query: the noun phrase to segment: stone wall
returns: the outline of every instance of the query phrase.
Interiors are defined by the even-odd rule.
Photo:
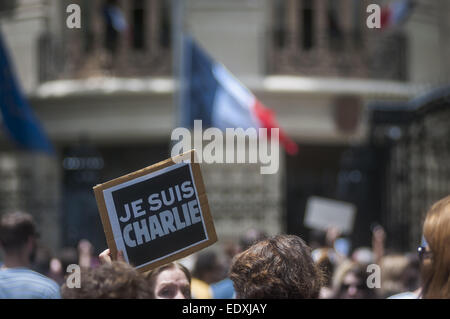
[[[21,211],[29,213],[33,216],[37,224],[41,242],[54,251],[59,248],[60,238],[60,212],[59,208],[60,188],[60,169],[58,159],[40,154],[16,152],[1,152],[0,157],[0,214],[17,211]]]

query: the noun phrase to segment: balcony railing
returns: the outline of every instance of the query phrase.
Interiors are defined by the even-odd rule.
[[[62,34],[50,32],[42,35],[39,41],[39,76],[41,82],[60,79],[72,79],[99,76],[136,77],[159,75],[170,75],[171,71],[170,24],[170,9],[167,5],[171,2],[160,0],[148,0],[132,1],[118,0],[114,8],[115,14],[108,13],[109,8],[104,1],[95,0],[91,1],[79,1],[82,5],[82,28],[78,29],[63,28]]]
[[[311,76],[328,76],[365,78],[395,80],[406,80],[408,76],[407,71],[407,38],[401,30],[380,30],[367,28],[365,18],[366,14],[363,10],[365,1],[292,0],[280,1],[273,11],[274,15],[271,29],[267,34],[266,40],[267,46],[267,73],[272,74],[287,74]]]

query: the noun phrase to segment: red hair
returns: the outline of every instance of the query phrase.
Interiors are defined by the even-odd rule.
[[[450,195],[433,204],[428,212],[424,223],[423,232],[425,238],[428,244],[432,254],[431,260],[425,260],[423,266],[422,272],[423,290],[422,294],[424,298],[450,298]]]

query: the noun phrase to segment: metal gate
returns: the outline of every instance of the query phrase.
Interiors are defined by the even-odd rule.
[[[375,103],[371,106],[371,141],[373,145],[386,152],[386,160],[384,172],[384,180],[382,221],[388,232],[390,246],[402,250],[413,250],[420,242],[424,217],[430,206],[436,201],[450,194],[450,86],[434,90],[411,101],[403,104]]]

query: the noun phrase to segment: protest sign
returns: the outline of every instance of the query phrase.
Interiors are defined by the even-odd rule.
[[[167,263],[189,255],[214,243],[217,239],[200,170],[199,164],[194,161],[195,151],[191,151],[94,187],[94,191],[99,209],[108,245],[114,257],[119,249],[123,252],[125,260],[140,271],[146,271]]]
[[[344,234],[352,232],[356,211],[356,206],[350,203],[320,197],[312,196],[307,201],[304,223],[307,227],[320,230],[326,230],[330,227],[335,227],[340,230]]]

